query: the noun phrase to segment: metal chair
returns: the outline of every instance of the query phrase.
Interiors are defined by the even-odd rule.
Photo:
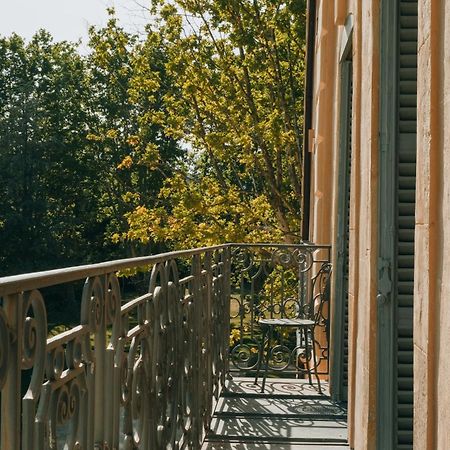
[[[272,346],[275,328],[296,328],[300,333],[301,340],[304,344],[304,351],[306,362],[306,369],[300,369],[306,371],[308,375],[309,384],[312,385],[312,370],[317,381],[319,393],[322,393],[319,375],[317,369],[318,362],[316,357],[315,332],[315,328],[320,325],[325,325],[325,329],[328,336],[328,318],[324,316],[323,312],[324,306],[330,299],[331,264],[325,263],[321,268],[317,274],[311,281],[309,288],[309,301],[298,307],[297,317],[291,318],[280,318],[260,319],[259,324],[262,330],[262,336],[259,348],[259,354],[256,374],[254,384],[258,384],[258,379],[260,372],[264,354],[264,343],[267,338],[264,372],[261,390],[263,394],[269,367],[270,356],[278,345]],[[313,361],[311,366],[309,354],[312,354]],[[296,350],[301,350],[297,346]]]

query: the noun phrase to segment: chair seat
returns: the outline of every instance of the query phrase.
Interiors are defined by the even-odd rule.
[[[260,325],[273,326],[296,327],[311,327],[315,325],[315,323],[313,320],[305,319],[296,319],[281,318],[277,319],[261,319],[259,322]]]

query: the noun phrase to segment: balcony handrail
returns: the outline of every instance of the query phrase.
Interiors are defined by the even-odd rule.
[[[27,291],[33,289],[40,289],[46,287],[75,281],[86,278],[104,275],[118,271],[156,264],[172,259],[181,258],[186,258],[206,252],[228,248],[230,244],[219,245],[185,250],[174,251],[141,257],[129,258],[85,265],[73,266],[65,268],[8,276],[0,278],[0,296],[4,296],[23,291]]]
[[[4,296],[33,289],[39,289],[55,285],[72,282],[85,278],[104,275],[109,273],[159,263],[171,259],[194,256],[207,251],[211,251],[220,250],[226,248],[241,247],[256,248],[261,247],[284,248],[300,248],[331,249],[331,245],[318,245],[307,243],[290,244],[284,243],[228,243],[217,245],[185,250],[181,250],[140,257],[122,259],[98,263],[75,266],[3,277],[0,277],[0,296]]]
[[[312,249],[331,249],[333,245],[329,244],[317,244],[305,242],[299,243],[279,243],[261,242],[259,243],[233,243],[223,244],[233,247],[260,247],[283,248],[291,248]]]
[[[214,407],[225,384],[228,354],[230,248],[228,244],[142,257],[0,278],[0,448],[29,450],[40,448],[59,448],[62,443],[70,448],[166,448],[166,444],[179,448],[199,449]],[[80,317],[77,325],[52,337],[48,335],[47,307],[45,298],[54,294],[41,288],[85,280],[80,299]],[[149,278],[146,292],[131,299],[124,297],[117,272],[131,268],[145,268]]]
[[[248,303],[248,274],[258,283],[251,290],[252,296],[250,312],[252,320],[265,311],[270,314],[278,311],[275,299],[284,298],[281,291],[267,302],[259,291],[277,274],[283,293],[298,274],[299,300],[303,298],[315,268],[329,261],[332,246],[310,244],[229,243],[219,245],[0,278],[0,449],[58,448],[60,442],[71,448],[166,448],[199,450],[208,429],[214,408],[223,389],[229,372],[230,340],[230,299],[236,300],[237,291],[231,287],[240,279],[241,325]],[[60,302],[66,288],[53,291],[43,288],[85,281],[79,300],[80,315],[71,329],[49,337],[46,297]],[[133,292],[133,299],[123,293],[128,283],[119,283],[120,272],[135,268],[147,271],[148,285],[144,293]],[[243,354],[245,345],[233,349],[232,358]]]

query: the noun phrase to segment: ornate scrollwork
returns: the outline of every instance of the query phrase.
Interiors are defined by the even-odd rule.
[[[299,299],[298,299],[294,297],[291,297],[286,299],[286,300],[282,302],[282,309],[281,311],[284,317],[291,319],[298,317],[302,313],[300,310],[303,306],[302,304],[301,306]]]
[[[88,278],[84,286],[82,301],[81,320],[83,324],[87,324],[91,332],[94,333],[100,329],[104,322],[104,290],[99,276],[94,278]]]
[[[247,343],[243,344],[239,344],[234,347],[231,352],[231,359],[234,365],[238,368],[244,370],[249,370],[254,368],[257,366],[258,358],[259,347],[257,343]]]
[[[66,448],[76,450],[95,448],[120,448],[131,450],[139,448],[199,448],[212,415],[213,405],[224,386],[227,367],[231,268],[230,249],[225,248],[193,252],[189,254],[171,255],[152,265],[148,293],[123,302],[119,281],[114,271],[103,272],[98,266],[85,281],[81,301],[80,324],[48,338],[45,305],[42,293],[36,290],[12,292],[7,304],[0,304],[0,388],[4,388],[10,366],[15,364],[13,373],[28,370],[31,377],[25,396],[15,409],[22,413],[21,436],[14,448]],[[253,260],[246,257],[242,260],[241,269],[252,271]],[[11,421],[11,434],[17,433],[17,421]],[[62,271],[60,281],[66,283],[67,271]],[[11,358],[11,343],[14,347],[17,358]],[[250,313],[251,308],[248,304],[243,307]]]
[[[64,448],[76,449],[81,448],[81,444],[78,439],[80,423],[80,415],[83,393],[84,389],[77,378],[61,386],[54,391],[52,397],[49,415],[49,422],[50,426],[49,435],[49,448],[61,448],[65,443]],[[68,428],[69,429],[65,432],[58,433],[58,429],[63,429]]]
[[[239,271],[243,273],[250,271],[254,264],[254,254],[250,252],[246,251],[246,249],[237,248],[233,250],[233,263],[237,266]]]
[[[273,251],[271,261],[274,266],[279,265],[283,267],[284,269],[291,268],[296,266],[298,261],[296,260],[295,253],[288,248],[284,249],[277,249]]]
[[[300,273],[305,273],[309,271],[313,266],[314,262],[314,257],[312,251],[309,249],[303,249],[295,251],[295,258],[297,262],[299,269]]]
[[[119,283],[116,274],[110,274],[107,279],[106,287],[105,308],[105,317],[106,325],[115,325],[117,321],[119,321],[121,317],[120,311],[121,303],[121,296]]]
[[[47,326],[47,320],[44,299],[39,291],[34,290],[23,295],[23,314],[22,319],[23,323],[22,348],[22,369],[32,369],[31,378],[26,393],[22,402],[23,406],[23,416],[22,420],[25,438],[23,441],[23,448],[28,449],[32,449],[34,432],[33,427],[33,420],[35,413],[37,402],[40,396],[45,373]]]
[[[53,381],[60,379],[61,376],[65,367],[65,354],[64,350],[60,345],[50,351],[47,355],[46,368],[46,375],[48,379]]]
[[[230,339],[231,347],[230,360],[236,370],[247,371],[255,367],[254,358],[250,353],[247,342],[260,342],[262,330],[258,323],[262,319],[300,319],[315,320],[319,329],[328,329],[328,311],[322,301],[330,266],[323,247],[311,245],[273,245],[245,245],[233,253],[233,270],[240,274],[239,278],[233,281],[230,312],[232,327]],[[274,337],[276,345],[272,350],[269,360],[269,365],[272,370],[283,370],[298,373],[302,365],[311,362],[311,355],[300,349],[299,337],[287,329],[277,331]],[[316,337],[323,347],[317,349],[318,363],[322,371],[324,366],[320,363],[325,361],[327,366],[326,352],[318,350],[328,347],[328,343],[323,342],[322,335],[318,333]],[[251,266],[247,266],[245,271],[241,270],[242,261],[252,261]],[[303,351],[305,361],[298,363],[297,353]]]
[[[292,356],[292,350],[285,345],[276,345],[270,350],[269,361],[269,366],[271,370],[278,371],[283,371],[288,367],[291,362]]]
[[[39,291],[35,290],[25,294],[23,326],[22,351],[22,369],[31,369],[37,360],[43,360],[45,352],[47,329],[47,324],[45,306],[43,298]]]
[[[152,419],[154,423],[154,429],[158,430],[149,437],[155,448],[174,447],[177,431],[181,426],[178,420],[178,415],[180,408],[180,381],[182,377],[182,363],[180,359],[183,343],[182,337],[185,324],[182,315],[182,303],[180,297],[180,286],[177,266],[173,260],[155,265],[151,273],[149,289],[152,300],[147,309],[147,318],[150,322],[149,344],[152,350],[152,362],[149,367],[149,387],[150,402],[153,407]]]
[[[133,338],[128,355],[127,368],[128,366],[126,388],[127,386],[127,407],[125,410],[125,434],[132,448],[139,448],[140,445],[145,446],[149,439],[150,415],[150,397],[149,382],[151,381],[150,374],[150,354],[147,340],[142,334],[140,336]]]
[[[80,338],[75,338],[67,343],[66,351],[65,353],[67,365],[69,369],[73,369],[80,368],[82,364],[83,356],[83,346]]]

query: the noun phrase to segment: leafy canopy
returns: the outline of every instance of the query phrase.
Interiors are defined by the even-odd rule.
[[[76,43],[55,43],[48,33],[40,30],[28,44],[17,35],[0,39],[0,196],[0,238],[3,243],[0,259],[3,275],[160,251],[170,247],[190,247],[230,241],[299,241],[304,47],[304,1],[258,0],[156,0],[151,6],[152,20],[143,37],[125,32],[111,11],[106,27],[91,29],[88,55],[79,55]]]
[[[248,0],[221,1],[217,0],[155,1],[151,10],[154,16],[154,26],[148,28],[148,42],[163,42],[167,56],[166,70],[173,83],[163,97],[165,114],[160,116],[166,134],[182,141],[188,152],[184,165],[179,167],[176,175],[166,180],[159,194],[157,206],[149,209],[141,204],[127,216],[130,228],[125,238],[143,241],[168,241],[179,247],[210,244],[226,241],[299,240],[302,120],[304,55],[304,4],[298,1]]]

